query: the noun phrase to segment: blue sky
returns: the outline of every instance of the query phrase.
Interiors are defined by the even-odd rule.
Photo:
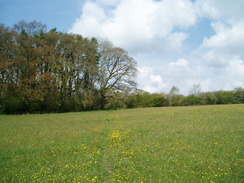
[[[106,38],[113,42],[115,46],[119,46],[126,50],[138,62],[138,88],[151,92],[169,92],[174,85],[179,88],[181,93],[188,94],[194,84],[201,84],[202,91],[223,90],[230,90],[236,87],[244,87],[244,12],[241,7],[244,7],[244,0],[235,0],[237,1],[223,0],[153,0],[44,0],[40,1],[26,0],[0,0],[0,23],[10,26],[22,20],[28,21],[37,20],[47,25],[48,29],[56,27],[59,31],[75,33],[81,34],[88,37],[101,37]]]
[[[5,24],[9,26],[13,25],[21,20],[30,21],[35,20],[40,21],[48,26],[49,29],[56,27],[61,31],[67,31],[72,25],[76,18],[80,16],[81,12],[81,8],[84,1],[76,0],[0,0],[0,21]]]

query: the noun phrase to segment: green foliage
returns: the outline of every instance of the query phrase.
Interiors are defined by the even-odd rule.
[[[187,105],[200,105],[201,103],[201,98],[193,94],[190,95],[185,98],[184,104]]]
[[[173,106],[181,106],[185,103],[184,102],[185,97],[182,95],[173,95],[175,96],[170,96],[169,100],[170,98],[170,105]]]
[[[0,182],[109,182],[195,182],[223,182],[227,183],[238,182],[243,182],[244,171],[243,166],[243,114],[244,104],[238,105],[227,105],[155,108],[147,108],[111,111],[83,112],[78,113],[21,115],[17,116],[11,115],[0,115]]]
[[[204,105],[205,104],[211,105],[216,104],[217,100],[217,99],[214,92],[208,92],[206,93],[205,94],[203,98],[204,101]]]
[[[9,97],[5,99],[2,104],[3,108],[3,111],[7,114],[17,114],[22,112],[25,111],[25,101],[20,97]]]
[[[151,94],[142,90],[137,90],[135,95],[134,93],[129,96],[126,101],[127,108],[131,108],[146,107],[156,107],[167,106],[166,102],[167,102],[165,98],[164,99],[164,94]]]
[[[235,88],[234,93],[234,102],[232,103],[239,103],[237,104],[244,103],[244,89],[240,87],[239,88]]]
[[[126,98],[125,93],[117,92],[116,95],[112,95],[110,98],[109,96],[107,104],[105,107],[105,109],[122,109],[126,108],[125,102]]]
[[[216,103],[219,104],[228,104],[232,103],[233,97],[233,92],[225,91],[218,91],[216,92],[215,93],[216,99],[217,99]]]

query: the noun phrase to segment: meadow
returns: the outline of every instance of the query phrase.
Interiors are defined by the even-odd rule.
[[[244,182],[244,140],[243,136],[244,118],[244,104],[238,105],[226,105],[179,107],[147,108],[111,111],[103,111],[55,114],[15,115],[0,115],[0,182],[4,183],[15,182],[115,182],[151,183],[166,182],[190,182],[194,183],[199,182]]]

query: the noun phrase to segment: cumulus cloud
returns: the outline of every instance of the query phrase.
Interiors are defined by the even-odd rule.
[[[154,93],[165,90],[167,84],[163,82],[162,77],[158,74],[154,74],[153,69],[149,67],[143,67],[138,69],[139,71],[138,83],[141,89],[142,89],[149,92]]]
[[[70,30],[70,32],[79,33],[86,36],[98,36],[105,37],[112,41],[116,45],[120,46],[132,52],[144,52],[151,51],[155,49],[162,51],[177,50],[181,48],[183,41],[188,37],[184,32],[174,31],[174,27],[186,28],[195,24],[196,18],[193,8],[192,2],[187,0],[175,0],[173,4],[171,0],[158,1],[150,0],[112,0],[108,1],[100,0],[96,1],[88,1],[83,5],[81,17],[77,19]],[[108,8],[108,5],[113,5],[113,8]]]
[[[194,56],[200,61],[196,62],[203,68],[205,72],[202,76],[202,78],[208,78],[208,90],[229,90],[239,86],[244,88],[244,61],[243,63],[244,55],[243,51],[244,47],[244,32],[242,31],[244,28],[244,12],[242,7],[244,6],[244,1],[240,0],[234,1],[224,0],[220,2],[217,0],[197,0],[194,6],[196,7],[199,18],[206,17],[210,18],[212,30],[216,33],[209,37],[204,38],[202,43],[197,50],[198,54]]]
[[[183,94],[188,94],[191,88],[195,84],[201,84],[202,89],[205,91],[211,90],[232,89],[239,86],[244,88],[244,31],[244,0],[230,1],[226,0],[163,0],[88,0],[82,5],[82,14],[74,23],[70,30],[73,33],[78,33],[90,37],[105,37],[112,41],[114,45],[122,47],[126,50],[137,60],[139,73],[138,78],[138,87],[150,92],[168,92],[172,86],[177,86]],[[209,35],[202,39],[202,43],[197,47],[191,50],[187,50],[186,40],[190,37],[189,30],[194,27],[199,29],[199,31],[204,31],[206,27],[201,27],[199,23],[203,19],[207,19],[214,33],[213,35]]]
[[[216,33],[215,35],[209,38],[205,38],[202,44],[202,47],[214,50],[220,52],[222,52],[234,55],[240,55],[244,56],[243,50],[244,46],[244,19],[243,21],[236,23],[232,25],[225,25],[224,23],[220,22],[212,23],[212,26]]]
[[[233,21],[237,21],[241,19],[244,17],[244,13],[243,9],[244,5],[244,1],[242,0],[237,0],[233,1],[227,0],[221,0],[221,2],[218,0],[197,0],[194,6],[198,15],[198,16],[205,17],[209,17],[215,20]]]
[[[167,63],[164,66],[161,70],[161,74],[162,78],[165,78],[168,83],[169,83],[165,89],[169,92],[172,86],[175,86],[179,88],[181,93],[184,94],[188,94],[190,90],[191,87],[195,84],[199,83],[204,84],[203,89],[206,89],[206,78],[202,78],[204,72],[203,68],[198,65],[191,62],[184,58],[179,58],[178,60]]]

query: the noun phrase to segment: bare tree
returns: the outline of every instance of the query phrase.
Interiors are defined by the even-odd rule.
[[[177,97],[179,94],[179,89],[175,86],[173,86],[170,91],[169,94],[169,104],[170,106],[175,105],[176,102],[177,104]]]
[[[135,78],[137,70],[136,67],[136,61],[131,57],[130,57],[126,51],[120,48],[116,47],[113,46],[111,42],[107,41],[101,41],[100,46],[100,53],[101,55],[99,65],[100,63],[99,77],[98,81],[100,97],[101,97],[101,108],[104,108],[104,105],[106,100],[107,94],[109,94],[119,92],[125,92],[131,89],[135,88]]]
[[[192,94],[196,96],[199,96],[201,93],[201,85],[199,84],[194,84],[190,92],[190,94]]]

